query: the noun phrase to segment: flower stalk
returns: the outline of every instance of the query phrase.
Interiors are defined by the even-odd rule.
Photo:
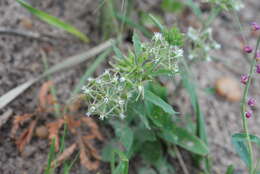
[[[253,174],[254,169],[253,160],[254,159],[253,155],[252,144],[250,138],[250,136],[248,128],[248,121],[246,117],[245,116],[246,111],[247,103],[248,94],[250,86],[253,76],[255,65],[256,67],[257,59],[256,61],[257,52],[260,42],[260,36],[257,41],[257,43],[252,60],[251,59],[250,69],[248,77],[248,81],[247,82],[243,93],[243,97],[241,103],[241,109],[242,123],[244,132],[246,135],[246,139],[249,152],[249,157],[250,161],[249,166],[249,173],[252,174]]]

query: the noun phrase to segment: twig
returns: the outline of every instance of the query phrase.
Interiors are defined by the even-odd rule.
[[[186,166],[186,164],[185,164],[181,154],[176,146],[174,146],[174,148],[176,152],[177,158],[179,162],[184,173],[185,174],[189,174],[189,172]]]
[[[51,42],[53,38],[54,39],[59,39],[55,37],[50,35],[37,33],[38,32],[27,31],[20,29],[14,29],[10,28],[0,27],[0,35],[13,35],[27,38],[32,39],[33,39],[46,42]]]

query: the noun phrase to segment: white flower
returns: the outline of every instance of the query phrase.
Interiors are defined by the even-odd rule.
[[[126,117],[125,114],[121,113],[120,113],[119,117],[122,119],[124,119]]]
[[[91,113],[90,112],[86,112],[85,115],[89,117],[91,116]]]
[[[119,99],[118,101],[119,105],[124,105],[125,101],[124,103],[124,100]]]
[[[121,77],[120,80],[120,82],[125,82],[126,79],[123,77]]]
[[[101,114],[99,118],[102,120],[104,120],[105,116],[104,114]]]
[[[102,81],[101,79],[97,79],[96,81],[99,85],[100,83],[101,85]]]
[[[158,41],[162,41],[163,39],[163,37],[161,33],[157,32],[155,32],[153,38],[153,40]]]
[[[88,78],[89,83],[90,82],[94,80],[91,76],[90,78]]]
[[[91,113],[95,111],[97,109],[93,106],[91,106],[89,110],[90,113],[91,111]]]
[[[108,103],[109,100],[106,96],[104,99],[104,103]]]

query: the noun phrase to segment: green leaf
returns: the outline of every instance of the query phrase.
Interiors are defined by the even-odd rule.
[[[237,134],[233,134],[232,137],[234,139],[237,141],[246,141],[246,137],[247,137],[245,133],[235,133]],[[260,148],[260,138],[255,135],[250,134],[249,137],[250,137],[250,141],[256,143]]]
[[[150,141],[151,142],[156,140],[156,137],[153,131],[148,130],[144,128],[137,128],[134,132],[134,137],[137,141],[142,143],[146,141]]]
[[[148,90],[145,90],[145,100],[146,100],[161,108],[162,109],[167,113],[171,115],[175,115],[177,112],[174,111],[171,106],[162,99],[156,95],[152,92]]]
[[[113,46],[113,50],[117,58],[123,59],[124,57],[122,53],[119,48],[117,48],[114,44]]]
[[[113,152],[114,150],[117,146],[116,147],[116,142],[115,140],[111,140],[108,144],[106,144],[104,148],[103,148],[101,153],[102,159],[102,160],[106,162],[110,162],[112,159]]]
[[[234,166],[233,165],[229,165],[225,174],[234,174]]]
[[[137,63],[138,61],[138,60],[141,55],[142,51],[141,42],[139,37],[136,32],[135,34],[134,32],[133,37],[133,41],[135,53],[136,59],[137,57]]]
[[[149,14],[149,16],[155,24],[160,30],[160,31],[164,31],[164,26],[160,23],[158,19],[155,18],[157,17],[155,17],[151,14]]]
[[[172,129],[171,130],[167,129],[162,130],[162,132],[160,135],[165,141],[178,145],[187,150],[199,155],[207,155],[209,152],[208,148],[204,142],[184,129],[176,126],[174,125],[172,125]]]
[[[139,116],[141,120],[144,124],[147,129],[151,129],[150,124],[149,126],[149,122],[147,118],[145,112],[144,114],[143,110],[141,110],[137,107],[132,109],[134,110],[134,112]]]
[[[183,10],[184,8],[184,6],[182,2],[175,0],[163,0],[162,4],[161,5],[162,8],[167,11],[172,12],[179,12]]]
[[[86,42],[89,42],[89,38],[84,34],[74,27],[69,24],[66,23],[57,18],[46,13],[40,10],[34,8],[29,4],[22,0],[15,0],[19,3],[30,12],[41,19],[42,20],[46,22],[51,25],[55,26],[68,32],[72,34],[77,37]]]
[[[115,129],[116,136],[118,137],[120,142],[124,145],[125,148],[127,153],[131,150],[131,147],[133,143],[134,135],[133,131],[128,126],[124,125],[121,123],[117,121],[113,123],[113,125]]]
[[[154,106],[152,111],[150,115],[149,116],[149,117],[155,125],[159,128],[167,129],[171,129],[172,127],[173,121],[171,115],[170,115],[166,113],[160,108],[156,106]]]
[[[115,149],[113,153],[113,159],[111,160],[112,166],[112,174],[128,174],[129,162],[129,161],[125,154],[117,149]],[[119,162],[117,166],[115,168],[115,158],[116,154],[119,158]]]
[[[244,140],[245,139],[241,140],[242,139],[235,137],[237,136],[233,137],[232,135],[232,143],[235,149],[235,150],[240,157],[245,163],[245,164],[249,167],[252,162],[249,157],[250,156],[249,153],[247,146]]]
[[[147,141],[144,143],[143,143],[141,151],[141,155],[144,159],[145,160],[152,164],[155,164],[162,156],[162,147],[160,142],[156,141],[151,141],[153,142]]]

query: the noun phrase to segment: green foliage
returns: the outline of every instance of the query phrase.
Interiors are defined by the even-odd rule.
[[[68,32],[72,34],[82,40],[82,41],[89,42],[89,38],[84,34],[74,27],[69,24],[66,23],[57,18],[46,13],[35,8],[34,8],[29,4],[22,0],[15,0],[19,3],[30,12],[34,15],[38,17],[42,20],[46,22],[51,25],[55,26]]]
[[[166,41],[171,45],[183,46],[184,42],[184,36],[177,27],[172,27],[171,29],[167,29],[163,30],[163,36],[164,36]]]
[[[240,140],[242,139],[239,137],[237,138],[236,136],[232,136],[232,143],[235,149],[235,150],[240,157],[245,163],[248,167],[250,166],[252,162],[249,157],[250,156],[249,154],[248,147],[247,147],[245,139]]]
[[[229,165],[225,174],[234,174],[234,166],[233,165]]]
[[[170,12],[179,12],[183,10],[184,9],[184,5],[181,1],[177,0],[163,0],[161,4],[162,9],[163,9]]]

